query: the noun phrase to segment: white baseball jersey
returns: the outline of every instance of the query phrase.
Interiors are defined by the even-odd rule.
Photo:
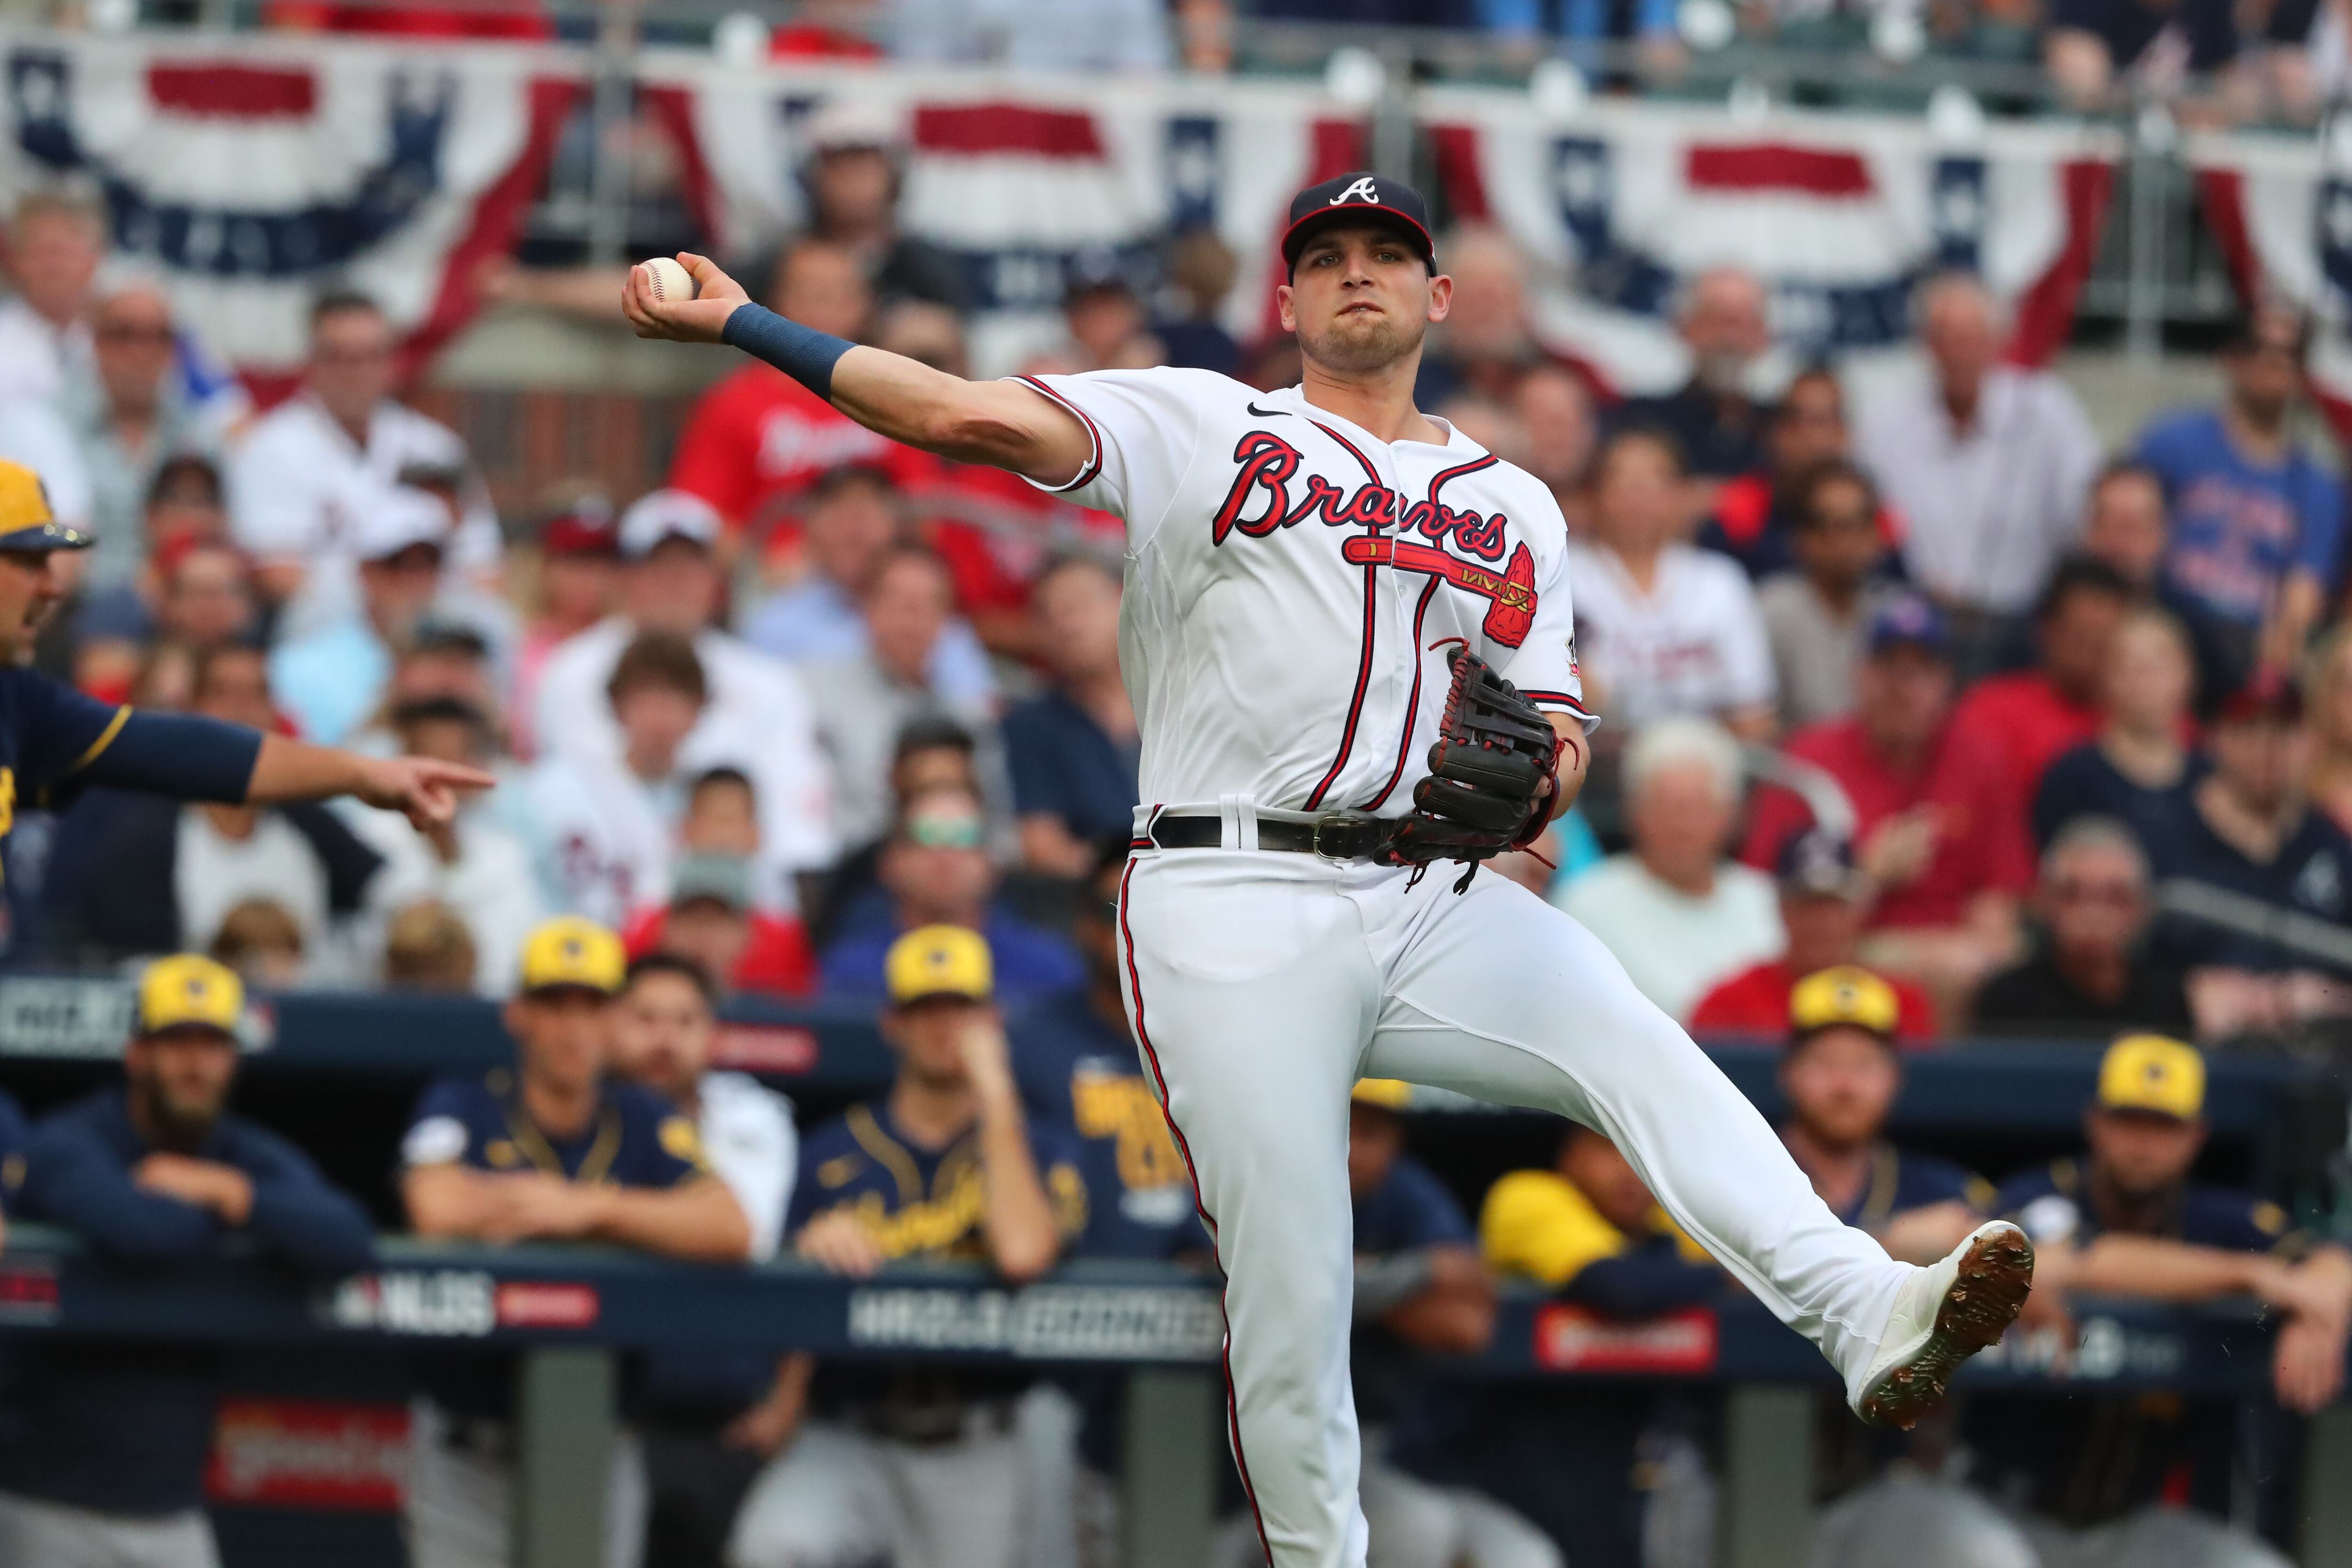
[[[1447,672],[1440,643],[1458,637],[1546,709],[1586,718],[1571,637],[1567,529],[1546,489],[1450,428],[1442,443],[1382,442],[1288,390],[1267,395],[1204,371],[1161,369],[1028,380],[1079,415],[1092,436],[1087,465],[1063,490],[1125,518],[1129,545],[1120,657],[1143,738],[1140,798],[1153,806],[1213,808],[1228,826],[1215,847],[1132,847],[1117,910],[1127,1015],[1226,1275],[1229,1436],[1263,1549],[1276,1568],[1364,1568],[1370,1536],[1355,1491],[1361,1445],[1349,1396],[1352,1258],[1348,1153],[1349,1087],[1360,1077],[1390,1077],[1570,1117],[1612,1137],[1671,1215],[1778,1314],[1820,1342],[1853,1384],[1865,1369],[1907,1268],[1829,1212],[1765,1121],[1585,928],[1500,875],[1423,879],[1406,868],[1254,848],[1256,811],[1348,808],[1402,815],[1422,776]]]
[[[1079,416],[1093,444],[1081,473],[1055,489],[1126,520],[1129,560],[1121,626],[1121,666],[1141,732],[1140,795],[1147,804],[1202,805],[1232,795],[1259,807],[1405,814],[1425,765],[1447,673],[1442,643],[1459,637],[1541,707],[1587,721],[1573,645],[1566,524],[1546,487],[1440,421],[1447,443],[1385,442],[1288,389],[1266,394],[1206,370],[1162,368],[1020,378]]]

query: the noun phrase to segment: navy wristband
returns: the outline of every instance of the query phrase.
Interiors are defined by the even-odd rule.
[[[722,328],[722,341],[776,367],[821,397],[830,400],[834,365],[854,345],[845,340],[805,327],[756,303],[747,302],[730,313]]]

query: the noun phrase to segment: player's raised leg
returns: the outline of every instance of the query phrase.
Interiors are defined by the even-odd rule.
[[[1324,868],[1302,865],[1303,877],[1267,876],[1269,855],[1185,851],[1139,856],[1130,864],[1119,910],[1130,1021],[1197,1186],[1225,1272],[1229,1434],[1268,1557],[1279,1568],[1361,1568],[1367,1531],[1357,1500],[1360,1447],[1348,1377],[1354,1247],[1347,1155],[1349,1091],[1378,1005],[1378,983],[1356,910]]]
[[[1943,1380],[1966,1354],[2013,1318],[2030,1278],[2030,1252],[1978,1291],[1965,1323],[1948,1322],[1945,1310],[1960,1255],[1930,1271],[1894,1261],[1869,1235],[1840,1223],[1821,1201],[1761,1115],[1674,1022],[1641,994],[1611,953],[1583,927],[1505,879],[1483,872],[1463,897],[1391,890],[1374,938],[1388,971],[1388,994],[1368,1070],[1451,1089],[1482,1099],[1553,1110],[1591,1126],[1614,1141],[1674,1218],[1778,1315],[1822,1347],[1856,1400],[1889,1372],[1889,1355],[1920,1363],[1903,1379],[1903,1399],[1871,1413],[1902,1425],[1941,1394]],[[1988,1307],[1999,1321],[1976,1321]]]

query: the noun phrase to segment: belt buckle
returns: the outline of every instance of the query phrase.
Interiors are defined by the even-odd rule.
[[[1318,858],[1331,863],[1357,863],[1367,858],[1361,842],[1352,850],[1325,846],[1327,829],[1337,835],[1360,831],[1367,826],[1367,819],[1330,814],[1317,817],[1311,826],[1311,846],[1313,854]]]

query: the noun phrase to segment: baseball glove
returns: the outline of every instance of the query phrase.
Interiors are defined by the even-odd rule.
[[[1438,859],[1465,863],[1456,891],[1465,891],[1481,861],[1534,842],[1549,820],[1549,804],[1556,787],[1560,740],[1545,715],[1483,659],[1458,645],[1448,651],[1451,680],[1429,756],[1430,775],[1415,785],[1413,812],[1396,820],[1385,848],[1386,864],[1414,866],[1417,876]]]

